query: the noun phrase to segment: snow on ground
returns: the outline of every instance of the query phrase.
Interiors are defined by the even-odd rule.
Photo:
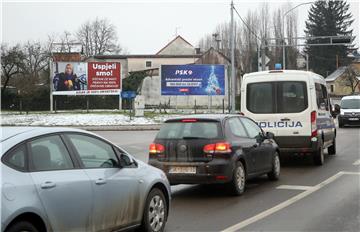
[[[152,118],[142,117],[133,117],[131,121],[129,116],[120,114],[93,114],[91,113],[87,114],[83,113],[73,114],[66,113],[48,114],[44,113],[34,114],[36,113],[25,115],[27,114],[10,114],[6,113],[1,115],[1,125],[33,126],[98,126],[105,125],[109,126],[128,125],[139,125],[158,124],[162,122],[168,118],[174,117],[177,115],[162,115],[156,116]]]

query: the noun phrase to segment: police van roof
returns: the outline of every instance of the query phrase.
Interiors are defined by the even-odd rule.
[[[320,79],[324,80],[324,78],[322,76],[315,73],[309,71],[295,70],[271,70],[267,71],[262,71],[249,73],[244,75],[244,78],[251,78],[270,75],[278,75],[276,74],[283,75],[302,75],[311,76],[316,79]]]

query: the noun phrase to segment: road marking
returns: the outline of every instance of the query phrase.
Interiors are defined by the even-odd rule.
[[[355,165],[360,165],[360,159],[356,161],[352,164]]]
[[[275,188],[278,189],[293,190],[303,190],[305,191],[313,188],[313,186],[309,186],[293,185],[281,185]]]
[[[342,174],[351,175],[360,175],[360,172],[347,172],[345,171],[341,173],[344,173]]]
[[[353,173],[349,172],[338,172],[338,173],[332,176],[324,181],[309,189],[283,202],[273,207],[258,214],[239,223],[225,229],[221,232],[231,232],[239,230],[247,226],[268,216],[275,213],[280,210],[285,208],[290,205],[302,199],[318,190],[337,179],[341,176],[345,174],[356,174],[356,172]]]

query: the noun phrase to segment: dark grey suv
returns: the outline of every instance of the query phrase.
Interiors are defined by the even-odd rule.
[[[171,184],[199,184],[222,183],[228,184],[236,195],[242,194],[245,188],[245,184],[246,180],[266,173],[271,180],[278,180],[280,173],[280,169],[279,150],[272,133],[265,134],[259,126],[251,119],[238,115],[194,115],[173,119],[169,119],[163,124],[154,141],[150,146],[149,153],[149,164],[163,170],[166,174]]]

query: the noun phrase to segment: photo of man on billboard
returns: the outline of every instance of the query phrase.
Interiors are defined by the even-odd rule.
[[[69,91],[86,90],[87,84],[86,72],[80,66],[82,65],[77,65],[77,71],[80,72],[78,77],[74,70],[74,65],[71,63],[57,63],[55,69],[56,67],[55,75],[53,78],[53,83],[54,91]],[[59,71],[56,70],[61,70],[61,66],[63,66],[63,72]]]

